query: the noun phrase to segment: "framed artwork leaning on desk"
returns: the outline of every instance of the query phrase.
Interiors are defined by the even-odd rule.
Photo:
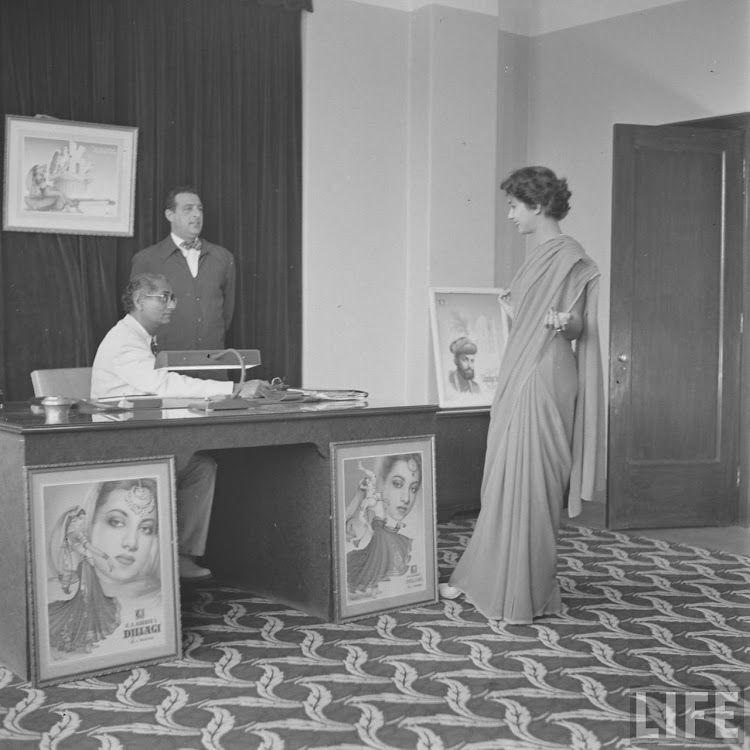
[[[437,593],[434,458],[434,435],[378,440],[331,443],[334,539],[334,575],[335,619],[339,621],[420,603],[436,601]]]
[[[34,683],[42,685],[120,670],[180,656],[181,648],[179,588],[177,573],[174,473],[173,456],[112,462],[26,467],[29,520],[30,580],[32,664],[31,672]]]
[[[508,334],[508,321],[498,299],[501,292],[500,288],[430,288],[430,313],[436,378],[440,408],[465,408],[491,405],[497,385],[500,366]]]

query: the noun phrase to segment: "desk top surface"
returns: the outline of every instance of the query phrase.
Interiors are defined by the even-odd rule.
[[[431,404],[385,402],[370,399],[363,401],[260,403],[256,408],[221,411],[200,411],[171,403],[169,408],[151,409],[143,408],[126,410],[85,413],[74,407],[58,421],[58,415],[46,417],[43,409],[33,402],[10,402],[0,412],[0,433],[31,433],[57,431],[87,431],[101,429],[153,426],[163,426],[171,424],[223,424],[235,422],[251,422],[316,418],[316,415],[347,417],[357,414],[370,415],[413,412],[434,412],[438,409],[437,405]],[[32,404],[38,408],[42,413],[32,412]]]

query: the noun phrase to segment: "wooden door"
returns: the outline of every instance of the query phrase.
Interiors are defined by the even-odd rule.
[[[742,284],[742,205],[743,195],[742,134],[730,131],[683,127],[616,125],[614,142],[612,267],[611,272],[608,527],[618,529],[731,524],[737,518],[739,471],[738,445]]]

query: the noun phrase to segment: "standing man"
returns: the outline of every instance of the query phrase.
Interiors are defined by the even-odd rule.
[[[232,320],[235,300],[235,267],[233,255],[224,248],[201,239],[200,235],[203,225],[203,206],[195,188],[188,186],[177,186],[169,192],[166,199],[165,215],[171,226],[171,234],[159,242],[138,252],[132,259],[131,279],[143,273],[163,275],[168,281],[179,302],[170,322],[159,330],[157,345],[160,350],[225,349],[225,337]]]

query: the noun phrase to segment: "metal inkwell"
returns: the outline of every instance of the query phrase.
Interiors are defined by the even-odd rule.
[[[41,399],[41,404],[44,410],[45,418],[45,422],[53,424],[67,422],[71,406],[75,403],[75,400],[70,398],[57,396],[48,396]]]

